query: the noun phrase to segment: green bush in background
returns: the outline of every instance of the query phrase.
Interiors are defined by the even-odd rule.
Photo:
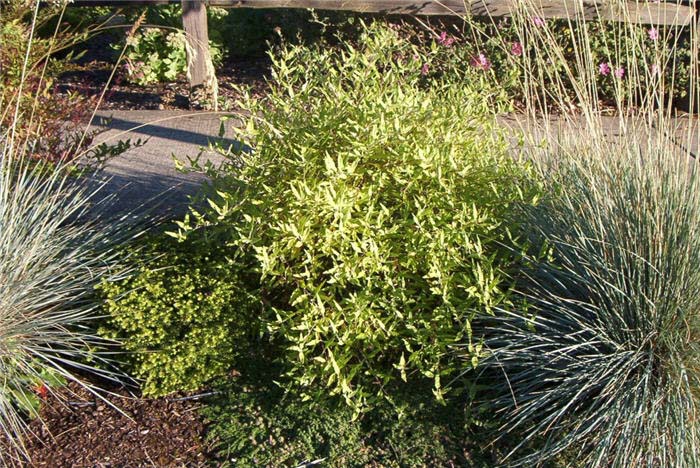
[[[158,82],[174,81],[186,72],[187,66],[185,33],[181,30],[173,31],[149,28],[137,32],[127,39],[127,48],[124,55],[126,76],[128,80],[143,85]],[[221,64],[222,54],[220,49],[215,42],[210,41],[210,51],[214,65],[217,66]],[[114,48],[121,51],[123,45],[115,45]]]
[[[295,382],[313,393],[341,394],[356,410],[371,404],[390,382],[432,379],[436,395],[441,398],[443,381],[455,369],[447,351],[451,344],[470,337],[469,321],[474,315],[489,312],[508,298],[509,272],[519,259],[518,222],[510,215],[515,204],[532,203],[538,193],[525,168],[507,155],[508,143],[489,117],[501,94],[468,75],[459,82],[430,81],[423,75],[417,49],[386,27],[376,26],[366,30],[357,48],[347,45],[335,50],[322,47],[287,47],[274,62],[272,91],[260,101],[249,99],[241,105],[253,116],[240,134],[253,152],[233,152],[225,169],[211,171],[219,195],[210,199],[211,210],[195,214],[190,226],[208,226],[229,243],[256,254],[267,299],[275,308],[267,327],[271,335],[284,341]],[[474,364],[478,361],[478,342],[474,340]]]
[[[67,161],[89,152],[95,132],[85,132],[85,126],[94,109],[95,101],[89,97],[70,92],[56,93],[56,82],[60,75],[68,69],[75,55],[64,52],[81,43],[95,31],[93,27],[85,25],[82,29],[72,28],[50,28],[50,33],[42,37],[35,33],[38,28],[54,21],[63,11],[61,7],[50,6],[37,12],[35,22],[31,2],[14,0],[3,3],[0,15],[0,136],[12,132],[19,141],[31,148],[31,158],[56,163]]]
[[[548,87],[540,90],[541,98],[547,100],[553,98],[547,88],[558,88],[573,107],[577,106],[578,97],[574,82],[566,77],[568,70],[581,71],[575,45],[585,35],[591,46],[591,59],[602,70],[595,76],[594,96],[607,106],[638,100],[646,91],[662,82],[668,93],[682,105],[690,87],[691,72],[690,65],[693,47],[688,29],[665,26],[634,25],[616,22],[600,22],[588,26],[584,32],[581,25],[564,20],[543,20],[538,34],[526,33],[533,18],[461,18],[435,20],[426,27],[424,22],[410,21],[392,25],[425,53],[425,73],[457,76],[475,69],[488,69],[496,76],[500,86],[516,106],[524,105],[526,99],[522,91],[526,82],[535,80]],[[314,43],[340,35],[354,39],[362,31],[358,17],[373,18],[390,25],[394,19],[343,12],[315,11],[292,9],[231,9],[208,8],[212,53],[217,60],[222,57],[238,59],[264,56],[271,46],[279,45],[281,37],[289,43]],[[180,6],[158,6],[147,8],[146,24],[163,27],[137,33],[133,39],[128,61],[138,66],[127,67],[127,78],[142,84],[158,81],[171,81],[185,71],[185,51],[176,29],[182,28]],[[554,60],[541,60],[549,41],[554,41],[563,53]],[[633,70],[645,79],[631,87],[629,77]],[[621,54],[620,50],[630,50],[634,42],[635,53]],[[674,61],[665,60],[672,49]],[[130,12],[126,18],[134,20],[136,15]]]
[[[159,256],[155,260],[142,264],[132,276],[121,282],[103,282],[99,289],[106,300],[105,309],[109,315],[101,331],[101,335],[120,340],[128,353],[125,358],[130,365],[133,375],[144,380],[142,388],[145,395],[160,395],[179,390],[196,390],[213,378],[224,375],[232,366],[240,353],[246,352],[257,332],[259,304],[254,294],[256,278],[250,275],[244,260],[234,252],[218,249],[212,252],[199,251],[195,243],[178,244],[171,240],[160,238],[152,247]]]
[[[332,27],[335,33],[349,28],[346,20],[350,15],[338,12],[329,12],[321,17],[308,10],[290,9],[255,10],[244,9],[228,10],[217,8],[208,8],[210,50],[215,67],[219,66],[224,58],[239,58],[264,57],[272,44],[279,44],[281,37],[291,42],[306,41],[317,41],[326,35],[327,28]],[[159,82],[173,82],[186,73],[186,63],[185,35],[182,29],[182,14],[180,5],[147,7],[143,24],[126,42],[124,75],[129,81],[143,85]],[[142,10],[128,9],[126,13],[127,22],[137,21]],[[118,41],[111,46],[119,54],[123,50],[124,42]]]

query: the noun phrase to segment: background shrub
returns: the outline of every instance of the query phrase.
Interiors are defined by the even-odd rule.
[[[56,27],[46,36],[42,37],[31,33],[51,21],[62,13],[62,7],[43,7],[35,16],[32,10],[32,2],[12,1],[4,3],[0,15],[0,102],[0,133],[11,132],[15,141],[26,145],[30,148],[29,157],[54,162],[72,159],[82,153],[87,153],[96,133],[85,132],[85,127],[96,104],[95,100],[88,96],[82,96],[77,93],[59,93],[54,82],[75,56],[70,53],[59,58],[54,55],[79,43],[91,34],[90,26],[85,26],[80,30]]]
[[[199,250],[194,242],[180,244],[162,237],[152,241],[151,254],[159,256],[154,260],[140,264],[134,274],[120,282],[102,282],[100,289],[106,300],[105,309],[108,314],[104,327],[100,331],[103,336],[119,340],[128,353],[125,357],[134,376],[143,380],[142,389],[144,394],[155,396],[179,390],[196,390],[212,379],[226,374],[240,353],[247,352],[259,326],[260,305],[254,294],[256,278],[250,274],[243,258],[232,249],[220,249],[210,252]]]
[[[218,8],[207,8],[210,43],[210,50],[215,66],[219,66],[225,58],[234,59],[264,57],[271,45],[279,44],[282,36],[291,42],[315,42],[326,36],[332,36],[327,31],[331,29],[335,32],[352,30],[352,14],[337,12],[327,12],[322,16],[308,10],[290,9],[242,9],[230,10]],[[144,25],[134,34],[126,39],[127,50],[124,68],[126,79],[142,85],[158,82],[174,81],[186,72],[185,36],[182,27],[182,11],[179,5],[149,7],[145,9]],[[128,9],[125,14],[127,21],[136,21],[143,10]],[[120,54],[124,44],[118,40],[112,47]]]
[[[507,155],[508,144],[488,117],[499,96],[466,77],[459,87],[431,80],[421,73],[423,60],[413,58],[418,51],[389,28],[373,27],[361,39],[358,48],[346,45],[340,49],[288,47],[274,61],[272,91],[260,101],[248,100],[241,105],[253,116],[240,136],[253,151],[230,154],[231,161],[222,171],[211,171],[219,194],[210,200],[211,211],[194,214],[192,225],[207,225],[230,243],[255,253],[260,265],[267,300],[276,307],[267,327],[274,336],[283,340],[296,382],[310,390],[342,395],[358,409],[394,380],[432,379],[437,396],[442,394],[442,379],[454,369],[446,347],[468,336],[471,316],[486,312],[506,300],[510,269],[518,259],[518,224],[510,215],[513,205],[532,202],[537,195],[525,169]]]
[[[473,69],[490,70],[503,90],[517,107],[527,105],[529,91],[523,93],[523,85],[534,81],[546,85],[538,94],[545,102],[553,99],[551,88],[561,88],[559,98],[565,98],[572,109],[582,104],[577,82],[580,76],[569,79],[568,73],[581,74],[577,44],[584,38],[589,42],[591,55],[585,58],[602,67],[588,85],[594,98],[606,106],[619,106],[621,101],[638,103],[646,90],[664,82],[667,97],[680,101],[686,98],[691,84],[690,64],[693,48],[689,28],[629,24],[617,22],[593,22],[585,26],[575,21],[549,19],[536,29],[532,27],[532,15],[517,14],[512,18],[460,18],[402,22],[400,27],[380,16],[324,11],[316,12],[294,9],[225,9],[209,8],[209,28],[213,55],[238,59],[264,56],[271,45],[280,45],[280,37],[291,43],[312,43],[333,38],[339,33],[355,40],[361,31],[359,18],[381,22],[401,29],[405,38],[421,48],[425,56],[426,73],[455,77]],[[178,6],[148,7],[146,23],[163,27],[138,34],[130,53],[127,75],[139,83],[170,80],[185,71],[185,50],[175,30],[181,28],[181,12]],[[554,59],[545,51],[553,42],[561,53]],[[645,79],[634,80],[635,87],[630,87],[629,75],[633,71]],[[132,12],[126,18],[135,19]]]
[[[124,65],[125,75],[128,80],[143,85],[158,82],[174,81],[186,72],[187,67],[186,50],[186,41],[184,31],[178,30],[173,31],[150,28],[145,28],[127,38],[127,49],[124,55]],[[210,42],[210,50],[214,64],[218,66],[221,62],[221,53],[214,43]],[[123,45],[119,44],[113,47],[121,52]]]

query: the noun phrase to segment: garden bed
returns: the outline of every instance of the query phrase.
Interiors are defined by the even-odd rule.
[[[691,145],[695,133],[686,128],[687,146],[670,137],[678,123],[657,109],[683,87],[663,82],[676,71],[667,59],[669,30],[580,24],[573,26],[524,15],[518,22],[465,23],[463,32],[442,26],[430,32],[379,22],[354,24],[357,35],[335,42],[277,43],[268,59],[229,60],[220,66],[221,108],[239,110],[237,120],[221,123],[237,141],[218,140],[209,145],[224,162],[190,158],[184,169],[209,177],[200,197],[190,201],[186,215],[160,223],[152,215],[135,224],[131,216],[87,219],[93,202],[74,164],[87,144],[79,128],[66,131],[66,121],[81,125],[112,74],[103,46],[73,67],[44,67],[54,42],[39,38],[34,54],[0,52],[0,64],[15,72],[2,75],[0,98],[17,94],[15,111],[3,113],[0,167],[0,374],[0,428],[8,437],[0,462],[14,449],[32,466],[263,466],[267,467],[540,466],[544,467],[667,466],[694,468],[698,451],[699,317],[700,175]],[[123,42],[127,51],[101,109],[187,109],[187,83],[147,84],[176,77],[184,61],[182,35],[134,26]],[[35,29],[18,21],[0,28],[1,38],[15,38],[17,52]],[[503,118],[520,106],[531,119],[515,141]],[[138,381],[138,387],[112,387],[95,396],[77,382],[104,384]],[[131,148],[124,143],[97,153],[104,161]],[[611,101],[622,111],[607,121],[599,117]],[[677,76],[692,79],[697,63],[691,61]],[[146,13],[124,17],[136,25],[147,24]],[[550,132],[551,118],[552,108],[562,127]],[[162,142],[165,151],[181,153],[172,143]]]
[[[172,82],[160,82],[144,85],[128,82],[118,75],[109,87],[100,106],[101,110],[166,110],[189,109],[189,85],[184,76]],[[250,88],[253,93],[260,95],[266,90],[265,78],[269,76],[270,62],[268,58],[253,58],[226,60],[217,70],[219,85],[219,94],[223,105],[221,110],[230,110],[240,95],[237,86],[243,85]],[[76,92],[88,96],[99,96],[107,83],[114,66],[112,62],[96,59],[82,62],[62,75],[57,84],[61,92]]]
[[[46,395],[40,411],[40,418],[31,421],[27,447],[34,467],[94,466],[104,467],[115,466],[131,467],[146,466],[177,466],[198,467],[207,465],[208,451],[203,438],[205,427],[199,413],[200,403],[191,395],[173,395],[167,398],[150,399],[137,397],[125,389],[113,388],[110,393],[100,392],[101,398],[72,383],[66,388],[56,390],[58,395]]]

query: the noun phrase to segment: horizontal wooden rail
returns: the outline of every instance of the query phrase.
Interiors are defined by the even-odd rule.
[[[520,8],[524,4],[538,4],[534,9],[541,18],[572,18],[577,17],[587,20],[599,19],[614,21],[666,25],[689,25],[695,16],[695,10],[690,6],[666,2],[645,2],[634,0],[623,2],[612,0],[543,0],[526,2],[521,0],[330,0],[202,0],[205,5],[227,8],[309,8],[331,10],[340,10],[370,13],[425,15],[460,15],[471,14],[479,16],[490,15],[495,17],[511,15],[515,8]],[[182,3],[178,0],[75,0],[74,6],[119,6],[173,4]]]

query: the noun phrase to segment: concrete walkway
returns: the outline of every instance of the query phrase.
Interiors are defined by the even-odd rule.
[[[155,205],[179,214],[185,211],[189,196],[195,194],[205,180],[204,175],[192,173],[183,174],[175,169],[175,158],[186,163],[188,157],[193,158],[202,152],[201,161],[221,163],[224,159],[214,151],[207,149],[210,144],[218,140],[222,114],[213,113],[178,111],[139,110],[135,111],[99,111],[92,127],[105,130],[96,137],[95,143],[115,143],[121,140],[129,140],[133,143],[140,139],[144,141],[142,145],[131,149],[109,161],[100,177],[108,180],[107,187],[108,192],[117,194],[115,210],[125,212]],[[230,120],[226,126],[233,125]]]
[[[191,173],[183,174],[175,169],[174,157],[187,163],[187,157],[195,157],[203,151],[201,161],[211,161],[216,164],[221,163],[224,159],[215,152],[207,149],[210,143],[219,140],[220,120],[225,113],[145,110],[141,111],[99,111],[94,127],[107,130],[98,136],[96,143],[105,141],[113,143],[127,139],[147,139],[146,143],[109,161],[102,177],[109,179],[107,190],[116,194],[116,211],[130,212],[145,207],[158,206],[160,214],[178,216],[186,211],[189,196],[195,194],[206,179],[203,175]],[[676,131],[680,143],[689,147],[697,155],[700,137],[697,118],[682,118],[677,120],[678,124]],[[509,116],[502,119],[504,125],[518,132],[529,126],[516,116]],[[614,137],[619,131],[619,118],[607,116],[604,120],[605,133]],[[236,144],[235,140],[226,137],[231,135],[230,129],[236,122],[229,119],[225,124],[227,131],[223,141],[227,144]],[[565,125],[555,124],[550,131],[563,132],[572,131]],[[692,135],[699,135],[688,143],[688,125],[693,127]]]

